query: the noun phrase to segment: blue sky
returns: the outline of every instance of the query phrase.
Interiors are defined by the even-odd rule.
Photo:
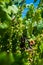
[[[26,4],[30,4],[34,2],[35,1],[33,0],[26,0]],[[22,12],[22,17],[24,17],[25,16],[28,9],[24,9],[23,14]],[[39,3],[40,0],[37,0],[36,3],[34,3],[34,6],[37,7]]]

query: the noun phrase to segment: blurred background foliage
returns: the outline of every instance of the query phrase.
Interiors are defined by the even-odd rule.
[[[25,2],[25,0],[0,0],[0,65],[43,65],[43,0],[40,0],[40,3],[39,3],[37,8],[35,8],[33,4],[27,5]],[[28,10],[25,17],[23,19],[22,17],[22,13],[24,9],[24,8],[28,8]],[[38,0],[34,0],[34,4],[36,1]]]

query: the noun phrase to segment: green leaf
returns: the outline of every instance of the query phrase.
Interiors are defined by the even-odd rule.
[[[43,41],[40,46],[40,49],[42,53],[43,51]]]
[[[13,53],[10,52],[9,54],[9,58],[11,63],[15,61],[14,60]]]
[[[0,61],[4,60],[6,58],[6,54],[7,53],[3,52],[1,53],[0,54]]]
[[[8,9],[9,14],[11,14],[11,11],[14,15],[15,14],[18,12],[18,9],[16,5],[11,5],[13,6],[9,6]]]
[[[0,2],[9,2],[11,0],[0,0]]]
[[[5,23],[1,23],[3,24],[0,24],[0,29],[7,29],[8,27],[9,26]]]

